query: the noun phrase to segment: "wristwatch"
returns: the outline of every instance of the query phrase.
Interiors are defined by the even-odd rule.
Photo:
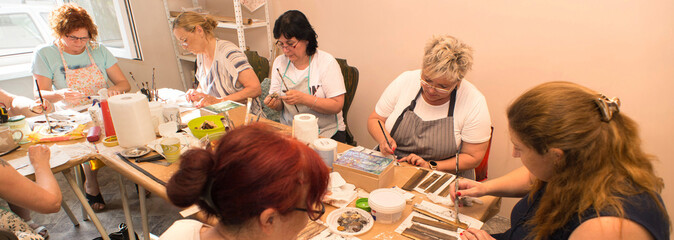
[[[436,170],[437,168],[437,162],[435,161],[429,161],[429,165],[431,170]]]

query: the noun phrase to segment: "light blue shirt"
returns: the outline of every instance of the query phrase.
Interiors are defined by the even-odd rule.
[[[31,68],[32,73],[52,79],[54,90],[63,89],[68,87],[65,77],[65,70],[63,66],[63,62],[60,56],[58,46],[51,44],[39,46],[35,52]],[[106,70],[116,64],[117,60],[111,52],[104,46],[99,44],[95,49],[88,47],[92,57],[96,63],[99,69],[109,85],[113,85],[108,76]],[[84,68],[92,65],[86,50],[80,54],[76,55],[67,54],[64,50],[63,54],[69,69],[75,69]]]

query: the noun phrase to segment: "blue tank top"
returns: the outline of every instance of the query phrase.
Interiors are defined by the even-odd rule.
[[[640,194],[625,197],[622,203],[625,214],[624,218],[628,219],[639,224],[649,231],[652,237],[657,240],[669,240],[669,229],[668,220],[660,210],[657,204],[650,195],[644,192]],[[533,218],[547,185],[546,183],[541,189],[533,194],[533,202],[528,200],[529,194],[522,198],[514,207],[511,214],[511,228],[504,233],[493,235],[493,237],[500,240],[511,239],[525,239],[533,228],[525,223]],[[592,207],[583,213],[581,219],[572,217],[566,225],[553,233],[548,239],[568,239],[572,232],[584,221],[598,217]],[[600,216],[615,216],[618,215],[610,211],[600,211]],[[664,204],[659,194],[657,195],[659,203]]]

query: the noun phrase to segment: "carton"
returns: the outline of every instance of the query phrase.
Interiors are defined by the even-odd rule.
[[[383,188],[390,187],[394,179],[394,160],[392,159],[353,150],[348,150],[341,155],[337,160],[333,162],[333,171],[338,172],[347,182],[352,184],[369,192],[379,188]]]

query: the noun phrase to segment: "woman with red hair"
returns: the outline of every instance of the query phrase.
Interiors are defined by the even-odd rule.
[[[189,150],[181,156],[180,168],[167,184],[167,194],[172,203],[179,207],[188,207],[196,203],[208,216],[217,218],[217,224],[212,226],[195,220],[178,220],[159,239],[294,239],[309,221],[318,219],[326,212],[321,200],[327,189],[329,170],[315,151],[298,141],[268,128],[266,125],[256,124],[249,126],[237,128],[222,138],[215,151],[196,149]]]

